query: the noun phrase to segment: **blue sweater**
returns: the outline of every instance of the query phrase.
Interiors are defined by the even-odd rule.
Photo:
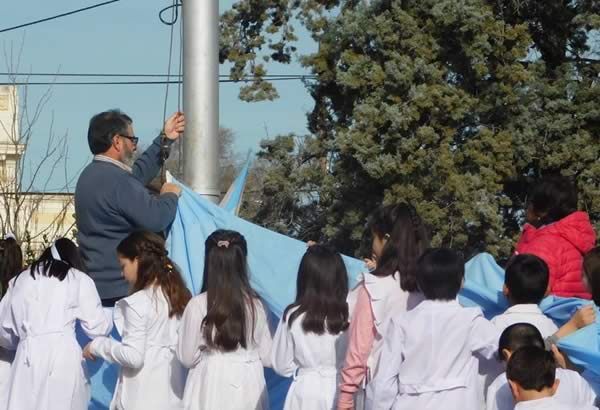
[[[75,206],[79,245],[88,272],[94,281],[102,299],[118,298],[128,295],[128,285],[122,276],[116,252],[117,245],[132,232],[139,230],[147,230],[155,232],[165,231],[173,221],[177,210],[178,195],[172,193],[164,194],[157,197],[151,195],[145,187],[160,171],[160,136],[153,143],[134,164],[131,173],[112,163],[95,160],[84,169],[78,180],[75,193]]]

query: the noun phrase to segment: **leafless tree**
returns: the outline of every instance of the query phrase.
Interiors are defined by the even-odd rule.
[[[38,247],[61,236],[69,234],[74,229],[73,196],[69,191],[76,177],[68,174],[67,162],[68,156],[67,133],[57,134],[54,130],[54,118],[52,114],[50,124],[45,130],[40,130],[39,121],[52,96],[51,87],[46,88],[39,98],[31,100],[29,90],[29,78],[10,73],[8,82],[0,86],[0,223],[3,233],[12,232],[28,246]],[[4,47],[4,56],[7,72],[12,73],[19,73],[23,46],[23,41],[17,50],[12,44]],[[34,155],[33,145],[37,148],[44,146],[39,155]]]

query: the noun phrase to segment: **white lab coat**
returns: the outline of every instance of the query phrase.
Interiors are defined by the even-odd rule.
[[[14,350],[8,350],[0,347],[0,398],[7,397],[8,393],[7,389],[9,384],[10,375],[12,362],[14,359]],[[8,306],[8,298],[3,298],[0,302],[0,318],[2,315],[2,310]]]
[[[302,328],[302,323],[305,313],[303,313],[295,319],[291,327],[281,319],[274,338],[271,358],[273,369],[282,376],[295,378],[286,395],[284,410],[329,410],[335,408],[336,394],[339,372],[344,360],[348,341],[346,331],[336,335],[326,332],[320,335],[313,333],[306,333]],[[297,308],[288,311],[288,318]]]
[[[8,388],[9,382],[11,369],[11,365],[14,358],[14,351],[7,350],[0,347],[0,397],[7,397],[7,391],[4,390]]]
[[[379,370],[367,388],[367,408],[373,410],[386,409],[447,409],[480,410],[483,402],[483,392],[476,391],[480,385],[477,378],[478,360],[476,354],[489,360],[497,350],[499,333],[496,328],[484,318],[479,308],[462,308],[457,301],[441,301],[425,300],[412,310],[392,318],[384,339]]]
[[[369,296],[374,319],[374,324],[376,331],[375,339],[373,345],[368,361],[369,372],[372,377],[376,373],[384,337],[390,319],[394,316],[410,310],[419,304],[424,299],[422,294],[418,292],[407,292],[400,287],[400,275],[397,271],[395,274],[384,277],[379,277],[369,273],[363,273],[359,284],[350,293],[348,297],[350,313],[352,315],[356,301],[359,286],[364,286]]]
[[[518,304],[510,307],[503,313],[494,317],[491,321],[501,332],[511,325],[517,323],[528,323],[534,325],[540,332],[544,339],[551,336],[558,331],[558,328],[551,319],[545,316],[537,304]]]
[[[207,314],[207,294],[203,293],[191,299],[185,310],[180,328],[177,355],[182,364],[190,369],[184,391],[184,409],[189,410],[267,410],[269,406],[263,366],[270,367],[270,355],[272,340],[265,308],[259,300],[255,301],[255,312],[254,329],[247,342],[248,349],[239,348],[231,352],[223,352],[211,349],[207,345],[202,332],[202,323]],[[250,317],[247,329],[252,329],[252,321]]]
[[[95,338],[91,345],[91,351],[94,355],[121,366],[119,377],[111,405],[110,410],[162,410],[181,409],[186,375],[186,371],[177,359],[175,353],[178,339],[179,317],[169,317],[169,304],[161,288],[148,287],[117,302],[114,311],[115,325],[122,338],[120,342],[108,337]]]
[[[596,395],[588,383],[577,372],[560,368],[556,368],[556,378],[560,380],[559,385],[554,397],[559,402],[578,406],[593,405],[596,399]],[[488,389],[486,404],[486,410],[514,410],[515,404],[505,373],[501,373],[492,383]]]
[[[91,338],[108,334],[112,327],[112,321],[104,313],[98,293],[92,279],[78,270],[71,269],[63,281],[36,273],[34,279],[28,269],[14,279],[5,298],[9,298],[7,309],[3,309],[0,319],[0,343],[3,347],[16,350],[15,358],[12,365],[7,399],[0,402],[0,407],[9,410],[82,410],[87,409],[90,396],[90,387],[80,345],[75,338],[75,321],[79,320],[83,331]]]
[[[596,406],[590,405],[576,405],[564,404],[559,401],[553,396],[540,399],[520,402],[515,406],[515,410],[598,410]]]

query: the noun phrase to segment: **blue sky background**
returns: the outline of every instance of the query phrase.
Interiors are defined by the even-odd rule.
[[[0,34],[0,71],[5,73],[7,63],[3,49],[17,48],[24,43],[19,72],[102,73],[167,73],[170,28],[159,21],[158,11],[172,2],[168,0],[122,0],[122,1],[73,15]],[[30,158],[35,161],[45,147],[52,118],[56,134],[68,132],[69,144],[68,168],[72,175],[91,159],[86,139],[87,125],[91,116],[106,109],[119,108],[133,117],[136,135],[140,137],[142,144],[148,144],[159,131],[162,125],[165,85],[111,85],[97,86],[75,85],[54,85],[51,90],[52,96],[35,128],[34,142],[29,148]],[[312,107],[312,101],[301,81],[275,82],[281,98],[272,102],[246,103],[238,99],[239,84],[220,83],[220,124],[233,130],[236,135],[235,150],[244,154],[249,148],[257,152],[259,140],[287,132],[306,133],[306,114]],[[21,0],[9,3],[0,14],[0,29],[66,12],[100,2],[91,0],[82,1],[68,0]],[[302,74],[308,72],[295,62],[288,66],[276,65],[268,66],[271,74]],[[301,30],[298,50],[301,54],[315,50],[316,46],[305,32]],[[177,87],[171,85],[167,112],[171,112],[177,109]],[[29,86],[29,100],[36,102],[47,88],[43,86]],[[177,24],[173,71],[178,72],[179,27]],[[234,0],[220,0],[220,13],[233,6]],[[65,179],[58,175],[55,183],[48,188],[58,188]],[[56,81],[81,81],[85,78],[60,78]],[[53,79],[46,77],[36,77],[29,81],[44,81]],[[228,74],[228,66],[221,65],[221,74]],[[7,82],[7,76],[0,76],[0,82]],[[114,78],[119,81],[128,79]]]

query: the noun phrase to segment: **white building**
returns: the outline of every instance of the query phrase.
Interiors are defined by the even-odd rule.
[[[25,149],[19,128],[19,105],[17,87],[13,85],[0,85],[0,229],[2,233],[13,232],[19,240],[25,242],[25,249],[29,244],[34,250],[38,250],[48,242],[62,236],[71,237],[75,224],[73,193],[65,192],[56,193],[38,192],[26,188],[27,182],[21,180],[24,166],[21,162]]]

